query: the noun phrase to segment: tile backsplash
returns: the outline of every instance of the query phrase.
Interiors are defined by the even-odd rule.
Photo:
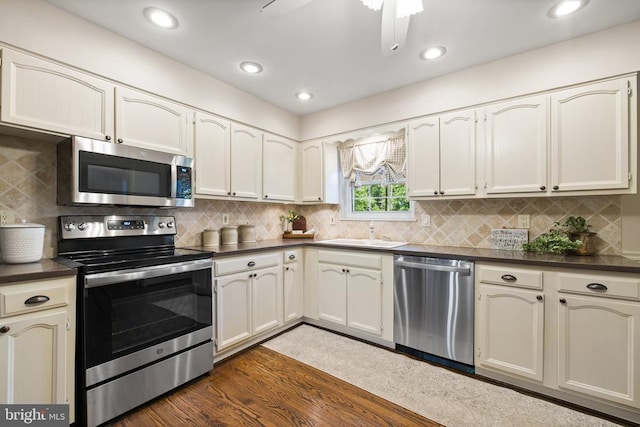
[[[330,217],[339,218],[339,207],[330,205],[298,206],[270,203],[221,201],[197,199],[193,209],[172,209],[89,207],[85,208],[57,206],[56,199],[55,143],[47,142],[0,134],[0,210],[14,210],[16,220],[24,219],[45,225],[45,257],[53,257],[56,253],[58,215],[85,214],[156,214],[175,215],[178,226],[177,246],[195,246],[200,244],[202,229],[222,227],[222,214],[229,214],[233,224],[255,224],[257,239],[262,240],[280,238],[283,224],[278,218],[289,210],[295,210],[306,217],[308,227],[316,229],[316,239],[343,237],[368,238],[368,221],[337,221],[337,225],[330,225]],[[530,239],[552,227],[553,223],[569,215],[580,215],[585,217],[597,233],[597,248],[600,254],[621,255],[621,196],[591,196],[584,197],[483,199],[417,202],[415,207],[416,221],[375,221],[376,237],[419,244],[489,248],[492,228],[516,228],[518,214],[529,214],[531,223]],[[422,215],[430,215],[431,227],[422,227]]]

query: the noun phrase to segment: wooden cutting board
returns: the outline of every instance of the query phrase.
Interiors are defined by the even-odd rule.
[[[306,220],[304,216],[300,216],[299,218],[292,223],[292,229],[295,230],[301,230],[305,233],[307,231]]]

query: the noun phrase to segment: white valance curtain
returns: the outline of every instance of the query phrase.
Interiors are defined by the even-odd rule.
[[[406,147],[404,135],[391,138],[361,142],[355,141],[349,141],[343,144],[338,148],[341,168],[344,178],[353,184],[359,174],[370,176],[381,174],[388,182],[396,182],[405,177],[406,165]]]

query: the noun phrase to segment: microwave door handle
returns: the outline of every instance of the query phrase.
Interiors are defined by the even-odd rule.
[[[211,269],[213,264],[211,259],[202,259],[193,261],[164,265],[125,270],[87,275],[84,281],[84,288],[90,288],[111,285],[129,281],[148,279],[175,274],[207,269]]]
[[[178,175],[177,171],[179,166],[175,164],[172,164],[171,167],[171,198],[174,199],[177,197],[177,185],[178,187],[177,179]]]

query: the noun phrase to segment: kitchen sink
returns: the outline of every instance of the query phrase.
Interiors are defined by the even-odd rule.
[[[322,240],[315,242],[322,244],[340,245],[349,246],[366,247],[375,248],[393,248],[401,246],[408,244],[408,242],[390,241],[386,240],[372,239],[344,239],[336,239]]]

